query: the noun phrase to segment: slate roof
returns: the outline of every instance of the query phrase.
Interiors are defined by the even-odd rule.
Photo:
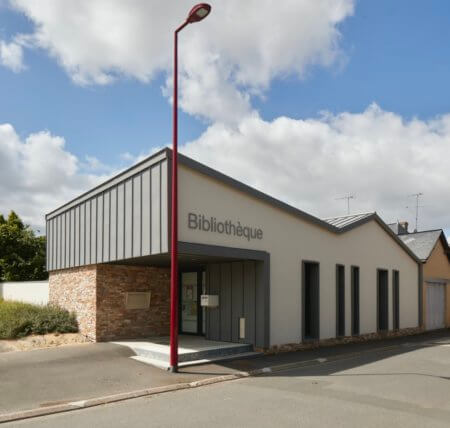
[[[398,235],[407,234],[408,232],[407,228],[404,227],[401,223],[397,222],[395,223],[386,224],[389,226],[389,227],[394,233]]]
[[[420,259],[425,262],[429,257],[437,242],[443,235],[443,231],[440,229],[435,230],[411,233],[397,236],[416,254],[416,256]],[[444,248],[448,249],[448,243],[446,247],[444,243]],[[444,237],[443,241],[446,241],[445,236]]]
[[[366,219],[375,215],[375,212],[364,213],[342,216],[322,219],[326,222],[340,229],[342,229],[348,226],[361,221],[362,220]]]

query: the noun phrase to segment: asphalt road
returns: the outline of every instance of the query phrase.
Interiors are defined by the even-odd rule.
[[[174,375],[155,367],[131,359],[133,352],[128,348],[110,343],[95,343],[19,352],[8,352],[0,353],[0,414],[43,407],[91,398],[177,383],[193,381],[226,373],[232,373],[233,369],[228,369],[215,365],[208,365],[207,369],[201,368],[186,370],[182,373]]]
[[[4,426],[31,427],[88,427],[109,428],[129,426],[138,427],[275,427],[369,427],[450,427],[450,337],[432,341],[428,345],[405,344],[397,349],[386,351],[376,351],[332,362],[326,362],[313,366],[257,377],[222,383],[191,390],[186,390],[67,413],[8,424]]]

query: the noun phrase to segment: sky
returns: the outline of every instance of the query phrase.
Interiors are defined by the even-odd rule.
[[[376,0],[286,0],[281,3],[273,0],[211,1],[212,13],[205,21],[185,28],[180,34],[180,151],[320,218],[346,214],[346,202],[339,198],[352,194],[351,213],[377,211],[387,223],[406,219],[414,229],[414,193],[421,193],[418,229],[445,228],[450,236],[450,95],[449,76],[450,3],[445,0]],[[183,0],[169,5],[164,0],[81,0],[69,3],[55,0],[0,0],[0,212],[16,211],[36,229],[43,230],[45,213],[171,142],[172,43],[173,31],[183,20],[193,3]]]

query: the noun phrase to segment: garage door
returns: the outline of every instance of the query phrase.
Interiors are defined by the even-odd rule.
[[[445,284],[433,283],[427,283],[426,302],[427,307],[426,310],[426,328],[429,330],[443,328],[445,327]]]

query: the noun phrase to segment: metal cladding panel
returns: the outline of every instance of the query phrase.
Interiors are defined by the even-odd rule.
[[[110,261],[110,192],[105,192],[103,202],[104,206],[103,211],[103,240],[102,261],[105,262]]]
[[[244,307],[245,329],[245,342],[250,343],[255,343],[255,333],[256,328],[255,317],[255,295],[256,283],[255,266],[255,262],[244,262],[243,266],[244,274]]]
[[[53,247],[54,239],[54,227],[53,220],[50,220],[49,226],[50,234],[50,239],[49,239],[51,246],[51,252],[49,256],[50,258],[50,265],[53,266],[54,266],[54,256],[55,252]]]
[[[90,264],[91,254],[91,201],[86,201],[85,205],[86,209],[85,228],[86,226],[85,234],[86,238],[85,239],[85,264]]]
[[[69,267],[74,267],[75,265],[75,209],[73,208],[69,211],[70,217],[69,225],[70,229],[69,231],[70,235],[70,237],[69,242],[70,240],[69,251],[70,256],[69,261]]]
[[[53,250],[52,245],[52,230],[51,226],[52,226],[51,220],[47,221],[46,225],[47,245],[47,267],[48,271],[53,269],[52,260],[52,254]]]
[[[60,264],[59,269],[62,269],[66,267],[65,251],[66,249],[66,235],[65,231],[66,226],[65,219],[65,214],[61,214],[63,215],[59,216],[61,220],[61,247]]]
[[[54,267],[55,269],[59,269],[61,260],[60,261],[61,255],[61,217],[57,217],[56,220],[56,231],[57,235],[56,246],[56,251],[57,255],[56,260],[56,264]]]
[[[54,227],[54,234],[53,253],[54,253],[53,258],[53,264],[54,268],[57,268],[58,262],[59,253],[58,248],[59,239],[58,226],[58,218],[54,218],[56,219],[53,219]]]
[[[90,263],[92,264],[97,262],[97,258],[96,260],[97,254],[97,198],[95,198],[91,200],[91,252]]]
[[[125,250],[125,258],[132,258],[133,228],[133,183],[131,179],[125,183],[125,193],[124,197],[125,203],[125,230],[124,234]]]
[[[59,238],[58,229],[58,218],[53,219],[53,221],[54,226],[53,229],[54,233],[53,254],[53,264],[54,268],[57,268],[58,262],[58,258],[59,254],[58,249],[58,242]]]
[[[232,327],[231,315],[232,311],[232,296],[231,294],[232,290],[231,263],[225,263],[220,265],[221,267],[220,294],[219,298],[220,316],[221,320],[220,329],[220,340],[225,341],[231,341],[232,335],[231,333]]]
[[[124,236],[125,226],[124,217],[125,213],[124,194],[124,184],[120,184],[117,188],[117,259],[119,260],[124,258]]]
[[[97,263],[101,263],[103,260],[103,230],[104,208],[104,198],[102,194],[97,197],[97,246],[96,244],[97,250]]]
[[[46,267],[47,271],[51,270],[49,265],[50,261],[49,255],[50,251],[49,238],[49,222],[50,221],[46,220],[46,226],[45,230],[46,238]]]
[[[85,234],[86,230],[85,223],[85,213],[86,205],[84,202],[80,207],[80,220],[79,224],[80,230],[80,243],[79,260],[79,264],[84,266],[85,262]]]
[[[269,275],[268,269],[270,264],[262,262],[256,262],[256,272],[255,307],[256,336],[255,341],[255,345],[262,348],[268,346],[268,340],[265,334],[266,330],[270,328],[268,315],[269,309],[267,305],[270,297],[266,293],[269,288],[265,281],[268,281]]]
[[[206,313],[206,335],[207,339],[251,344],[262,347],[268,347],[268,338],[267,333],[269,328],[268,317],[267,293],[268,287],[268,262],[258,261],[240,261],[240,262],[209,264],[206,269],[207,287],[207,293],[213,295],[219,295],[219,308],[207,308]],[[245,328],[244,337],[240,338],[240,318],[245,318]]]
[[[235,262],[231,264],[232,270],[231,274],[232,280],[232,312],[231,316],[232,330],[232,342],[237,342],[241,341],[239,337],[239,326],[240,318],[243,317],[243,264],[240,262]]]
[[[151,220],[150,211],[151,204],[150,175],[150,171],[148,170],[142,173],[142,179],[141,189],[142,193],[142,228],[141,232],[142,246],[142,252],[145,256],[151,253],[150,244],[150,218]]]
[[[47,233],[48,247],[48,254],[47,263],[50,269],[52,269],[52,254],[53,250],[52,245],[52,224],[51,220],[47,222],[46,233]]]
[[[79,206],[74,209],[74,225],[75,229],[74,236],[74,266],[79,266],[80,250],[80,208]]]
[[[161,193],[160,191],[161,199],[161,222],[160,226],[161,232],[161,253],[168,252],[169,248],[169,238],[168,227],[169,223],[168,204],[169,193],[168,184],[168,165],[166,160],[161,163]]]
[[[64,214],[65,216],[65,266],[66,268],[70,266],[70,211],[68,211]]]
[[[142,255],[141,251],[142,229],[141,225],[142,219],[142,202],[141,185],[142,173],[133,178],[133,216],[132,220],[133,230],[133,240],[132,257],[138,257]]]
[[[111,190],[110,195],[110,227],[109,248],[109,260],[113,261],[117,259],[117,186]]]
[[[204,310],[205,324],[205,328],[204,332],[205,336],[206,339],[210,339],[210,312],[207,308]],[[208,265],[205,270],[203,279],[205,287],[204,288],[206,294],[211,294],[210,287],[210,268]]]
[[[161,170],[159,165],[151,168],[151,254],[160,253],[161,251]]]
[[[86,197],[80,197],[80,203],[71,202],[66,209],[62,208],[47,216],[46,226],[47,230],[47,270],[54,270],[105,262],[114,261],[160,253],[168,251],[168,173],[167,160],[160,158],[144,168],[140,167],[134,175],[131,170],[125,174],[123,180],[113,179],[111,187],[101,186],[101,190]]]
[[[214,340],[220,340],[220,309],[218,308],[208,308],[207,312],[208,316],[208,320],[207,339]],[[221,270],[219,264],[212,264],[208,266],[208,293],[212,295],[220,295],[220,288]],[[221,303],[219,299],[219,307]]]

